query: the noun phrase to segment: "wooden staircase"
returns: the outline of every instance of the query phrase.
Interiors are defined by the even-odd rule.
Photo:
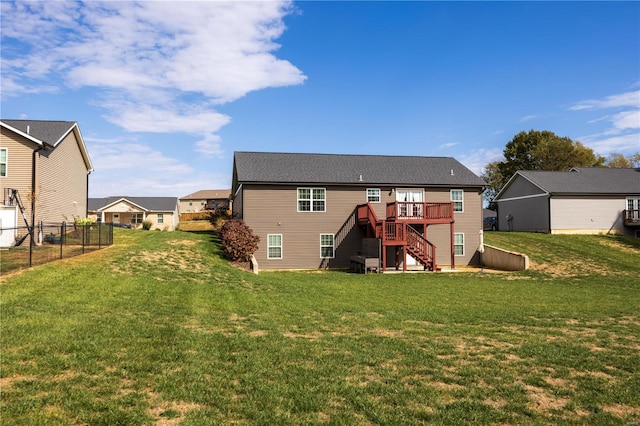
[[[381,239],[383,250],[382,256],[383,262],[383,270],[386,270],[386,247],[393,246],[404,250],[418,261],[423,266],[425,270],[435,271],[440,270],[436,264],[436,247],[411,225],[409,220],[401,220],[396,217],[384,220],[378,218],[371,203],[356,206],[358,224],[366,227],[368,237],[372,237]],[[428,222],[425,220],[425,227]],[[423,211],[427,211],[426,207]]]

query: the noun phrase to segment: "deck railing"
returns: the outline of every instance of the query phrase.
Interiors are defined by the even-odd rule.
[[[442,220],[453,219],[453,202],[438,203],[428,202],[403,202],[397,201],[395,202],[387,203],[386,215],[388,219],[409,220],[417,220],[422,221],[427,220]]]
[[[623,210],[623,217],[624,225],[627,226],[640,226],[640,209],[625,209],[627,210]]]

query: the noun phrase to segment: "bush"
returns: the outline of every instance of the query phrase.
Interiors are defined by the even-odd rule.
[[[215,230],[220,230],[226,221],[232,218],[230,211],[225,208],[220,208],[209,212],[208,220],[213,226]]]
[[[251,229],[241,219],[233,219],[225,222],[220,231],[220,235],[223,251],[228,258],[234,261],[246,262],[250,260],[252,255],[257,251],[258,247],[259,237],[255,235]]]
[[[152,226],[152,222],[148,220],[144,220],[142,223],[142,229],[145,230],[150,230]]]

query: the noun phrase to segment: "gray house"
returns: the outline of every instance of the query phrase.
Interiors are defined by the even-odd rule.
[[[350,258],[363,250],[363,238],[379,240],[382,268],[415,266],[430,270],[445,266],[465,265],[478,262],[479,232],[482,228],[482,195],[484,181],[453,158],[396,156],[242,152],[236,152],[234,158],[232,193],[234,215],[243,219],[260,238],[259,249],[255,255],[261,269],[305,269],[350,267]]]
[[[95,198],[89,198],[89,217],[100,222],[107,223],[135,228],[142,228],[142,221],[150,221],[152,224],[151,229],[165,230],[171,231],[177,228],[179,222],[178,197],[141,197],[113,196],[115,197]]]
[[[574,168],[567,172],[549,171],[517,171],[496,196],[494,200],[498,207],[498,226],[500,230],[527,231],[551,233],[585,234],[613,233],[640,236],[640,169],[590,168]]]

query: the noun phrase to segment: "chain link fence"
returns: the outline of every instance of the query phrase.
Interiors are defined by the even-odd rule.
[[[104,248],[113,244],[113,225],[109,223],[98,223],[83,225],[60,223],[46,223],[40,222],[33,230],[26,226],[0,229],[0,235],[5,246],[0,248],[0,273],[5,273],[46,263],[56,260],[76,256]]]

